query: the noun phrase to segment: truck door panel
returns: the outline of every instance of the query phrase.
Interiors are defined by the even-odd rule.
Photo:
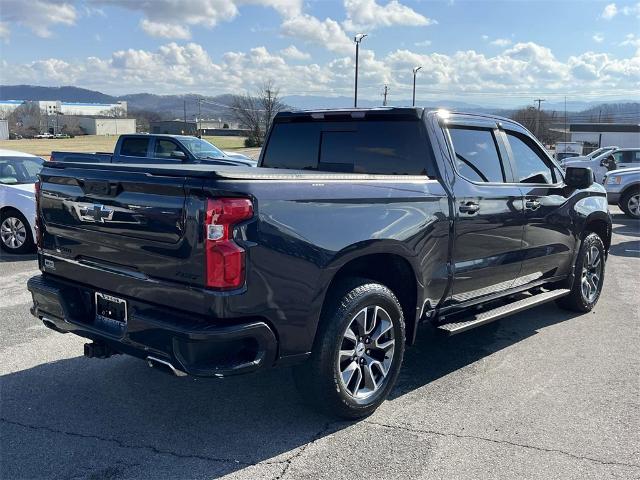
[[[510,288],[521,269],[521,251],[524,220],[522,194],[518,186],[504,182],[510,180],[512,175],[502,142],[498,135],[497,124],[485,128],[477,126],[453,125],[448,129],[458,175],[453,185],[455,225],[453,252],[453,286],[447,303],[451,306],[502,290]]]
[[[523,132],[504,130],[505,143],[509,146],[515,179],[521,189],[524,200],[525,229],[523,238],[522,269],[516,282],[521,285],[545,278],[566,275],[571,267],[572,255],[577,240],[572,232],[567,194],[559,171],[535,141]]]

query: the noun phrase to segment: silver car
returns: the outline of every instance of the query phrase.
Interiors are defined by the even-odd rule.
[[[629,169],[619,169],[608,172],[604,177],[603,183],[607,191],[608,200],[609,204],[617,204],[623,211],[628,216],[636,219],[640,218],[640,168],[633,168]]]

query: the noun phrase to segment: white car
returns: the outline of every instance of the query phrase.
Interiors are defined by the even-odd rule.
[[[35,250],[35,199],[34,192],[38,174],[42,167],[43,159],[36,156],[16,151],[6,150],[0,150],[0,249],[10,253],[25,253]]]
[[[616,149],[604,152],[594,158],[587,160],[581,160],[573,159],[567,160],[562,163],[563,169],[569,166],[582,167],[590,167],[594,173],[596,182],[601,184],[606,173],[610,170],[632,168],[640,166],[640,148],[616,148]]]

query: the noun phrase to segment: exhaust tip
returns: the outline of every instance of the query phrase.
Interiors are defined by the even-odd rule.
[[[149,355],[146,359],[147,363],[150,368],[159,369],[172,374],[179,377],[187,376],[187,373],[174,367],[170,362]]]

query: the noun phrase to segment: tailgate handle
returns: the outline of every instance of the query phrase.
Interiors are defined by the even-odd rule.
[[[96,181],[91,180],[87,181],[82,181],[82,188],[85,194],[109,195],[111,190],[109,181]]]

